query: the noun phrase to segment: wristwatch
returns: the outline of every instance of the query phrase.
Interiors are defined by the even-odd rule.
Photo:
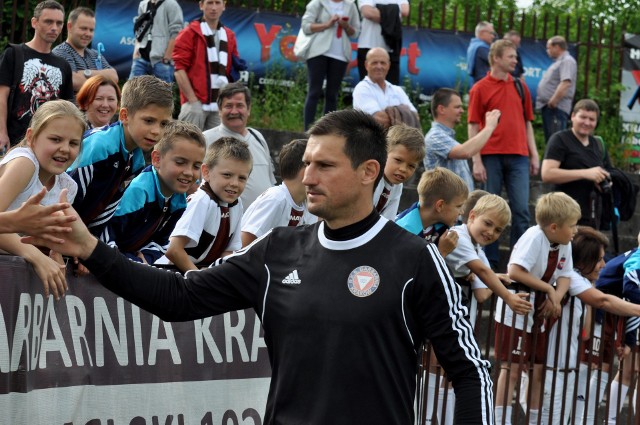
[[[86,69],[83,71],[83,75],[87,78],[90,78],[92,75],[92,71],[90,69]]]

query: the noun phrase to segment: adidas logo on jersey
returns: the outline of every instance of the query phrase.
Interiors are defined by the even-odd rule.
[[[302,281],[299,279],[297,270],[294,270],[286,277],[282,280],[282,284],[299,285]]]

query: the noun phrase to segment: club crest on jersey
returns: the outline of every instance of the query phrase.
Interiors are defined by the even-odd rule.
[[[566,257],[563,256],[558,262],[557,268],[558,270],[562,270],[564,266],[566,261]]]
[[[373,268],[369,266],[361,266],[354,269],[350,274],[348,278],[348,288],[352,294],[358,297],[366,297],[372,295],[377,289],[380,282],[380,278],[378,272]]]

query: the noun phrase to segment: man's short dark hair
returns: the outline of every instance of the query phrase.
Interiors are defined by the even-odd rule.
[[[319,119],[306,133],[310,136],[317,136],[334,135],[344,137],[346,141],[344,152],[350,160],[353,170],[364,162],[371,159],[376,160],[380,165],[380,172],[375,182],[376,186],[383,174],[387,156],[385,131],[372,116],[361,111],[349,109],[331,112]]]
[[[590,112],[595,112],[599,120],[600,114],[600,110],[598,104],[594,100],[590,99],[582,99],[575,103],[572,113],[575,114],[582,110]]]
[[[433,118],[437,118],[437,108],[441,105],[445,107],[448,107],[451,101],[452,96],[460,96],[459,92],[453,89],[447,88],[440,88],[434,92],[431,102],[431,110]]]
[[[290,180],[296,178],[301,168],[304,168],[303,157],[307,143],[307,139],[295,139],[282,147],[279,154],[279,165],[280,175],[283,180]]]
[[[245,101],[248,108],[251,103],[251,97],[250,90],[243,83],[239,82],[235,82],[226,85],[219,91],[217,101],[218,107],[221,107],[223,100],[230,98],[239,93],[243,93],[245,97]]]
[[[550,38],[549,41],[550,44],[555,46],[559,46],[562,50],[566,51],[568,49],[568,45],[564,37],[557,35]]]
[[[74,25],[80,15],[84,15],[89,17],[91,18],[95,18],[95,13],[93,9],[86,7],[82,6],[74,9],[69,13],[68,20],[67,22],[71,22]]]
[[[44,9],[53,9],[62,11],[64,16],[65,11],[63,5],[58,2],[54,0],[46,0],[37,4],[34,9],[33,16],[35,19],[39,19]]]

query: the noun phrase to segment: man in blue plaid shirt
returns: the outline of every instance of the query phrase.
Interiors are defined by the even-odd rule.
[[[431,128],[425,137],[426,153],[424,160],[425,169],[432,169],[439,166],[447,168],[461,177],[469,188],[470,192],[474,190],[474,181],[468,163],[468,159],[480,152],[497,126],[500,118],[500,110],[493,110],[486,113],[486,126],[478,134],[462,144],[456,141],[454,127],[461,122],[461,117],[463,113],[463,107],[461,97],[457,91],[447,88],[440,88],[432,95],[431,109],[434,119]]]

